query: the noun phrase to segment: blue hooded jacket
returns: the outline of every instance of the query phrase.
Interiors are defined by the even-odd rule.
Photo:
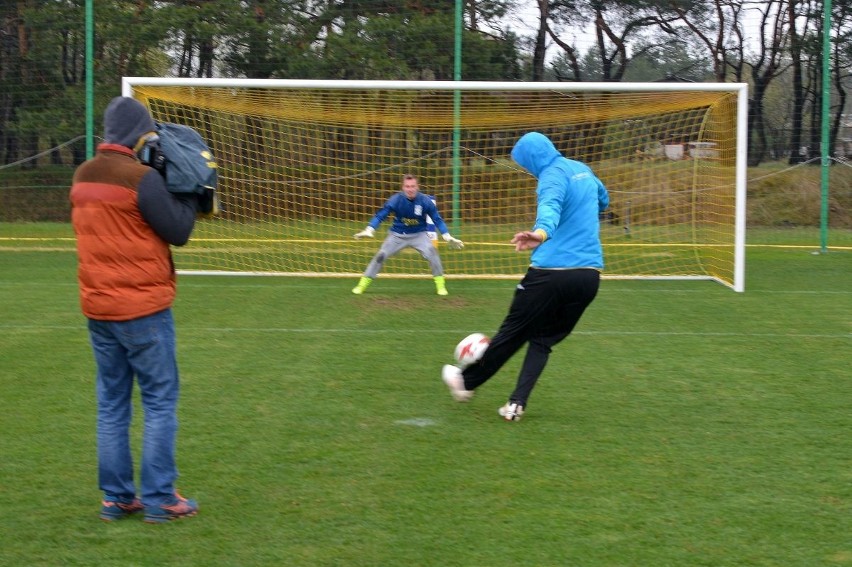
[[[533,230],[543,230],[548,238],[531,253],[531,266],[538,268],[588,268],[603,269],[604,265],[600,235],[599,213],[609,206],[609,197],[606,188],[588,166],[583,163],[563,157],[548,137],[538,132],[530,132],[520,138],[511,152],[512,159],[537,178],[537,213]]]

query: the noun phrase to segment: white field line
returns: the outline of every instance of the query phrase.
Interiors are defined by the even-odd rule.
[[[228,284],[227,289],[258,289],[277,288],[285,290],[315,289],[321,283],[303,284],[294,284],[292,280],[281,279],[272,284],[262,283],[245,283],[247,279],[243,279],[237,284]],[[794,295],[821,296],[852,295],[852,289],[846,290],[769,290],[751,289],[745,292],[749,295],[765,294],[770,295]],[[698,286],[693,289],[669,289],[657,286],[640,289],[623,288],[619,286],[617,293],[622,294],[626,293],[637,294],[707,294],[707,288]],[[0,288],[19,288],[23,290],[42,287],[49,288],[77,288],[78,284],[70,278],[67,283],[16,282],[0,281]],[[217,284],[200,283],[196,278],[179,278],[178,289],[178,295],[185,288],[201,288],[222,289],[223,285]],[[402,278],[398,278],[391,274],[383,277],[381,292],[391,292],[407,289],[402,285],[396,285]],[[467,286],[465,291],[475,291],[479,289],[483,289],[497,293],[504,293],[505,288],[499,289],[492,286],[481,287],[475,286]],[[413,276],[408,279],[420,279],[431,282],[431,278],[428,274]],[[328,288],[338,288],[336,282],[327,281]],[[600,294],[607,293],[606,287],[601,289]],[[257,278],[266,282],[269,278]],[[519,281],[520,277],[516,277],[514,281]],[[608,281],[616,281],[616,277]],[[453,276],[447,276],[448,281]],[[370,300],[367,296],[363,300]],[[355,275],[356,280],[360,275]],[[506,301],[510,301],[508,295]]]
[[[178,331],[182,333],[210,333],[220,335],[224,333],[260,333],[283,334],[352,334],[377,336],[406,334],[415,335],[422,334],[422,330],[416,329],[406,330],[390,329],[283,327],[194,327],[183,324]],[[692,337],[773,338],[791,339],[812,338],[831,338],[852,339],[852,333],[769,333],[678,331],[590,331],[575,331],[571,334],[577,335],[611,337],[626,336],[649,337]],[[0,324],[0,331],[40,332],[45,331],[85,331],[85,325],[56,325]],[[442,329],[434,332],[456,336],[469,332],[469,329]]]

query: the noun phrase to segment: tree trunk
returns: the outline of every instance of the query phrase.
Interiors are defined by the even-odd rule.
[[[842,119],[846,105],[846,91],[844,85],[844,79],[841,72],[841,65],[838,57],[835,57],[834,70],[833,76],[834,80],[835,88],[838,94],[838,103],[835,107],[834,119],[831,126],[830,139],[830,155],[835,155],[836,143],[842,123]]]
[[[756,80],[753,89],[754,93],[749,105],[748,122],[748,145],[747,160],[748,166],[753,167],[757,166],[765,159],[767,148],[767,143],[765,131],[763,111],[763,99],[765,94],[766,86],[765,82]]]
[[[788,4],[788,31],[790,39],[790,51],[793,76],[793,103],[791,123],[792,128],[790,140],[790,151],[789,164],[795,164],[802,163],[807,159],[806,155],[807,151],[802,151],[802,130],[805,101],[803,86],[802,51],[801,39],[796,29],[796,10],[797,0],[791,0]]]
[[[538,0],[539,13],[540,17],[539,26],[537,32],[532,64],[533,70],[533,75],[532,80],[540,82],[544,80],[547,31],[547,22],[549,15],[549,7],[548,0]]]

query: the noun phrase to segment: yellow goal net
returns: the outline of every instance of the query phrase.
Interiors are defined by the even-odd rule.
[[[184,124],[199,130],[212,149],[218,165],[221,214],[198,222],[190,244],[175,251],[176,265],[181,272],[360,276],[390,224],[387,220],[373,240],[352,238],[392,194],[399,191],[404,174],[418,175],[422,192],[432,196],[454,236],[466,242],[459,252],[439,243],[447,278],[516,278],[527,269],[529,254],[515,252],[509,241],[514,233],[531,228],[535,218],[535,179],[510,160],[510,151],[521,134],[536,130],[548,135],[566,157],[587,162],[607,185],[612,207],[600,217],[606,267],[604,277],[713,279],[738,290],[743,290],[745,85],[736,84],[529,83],[169,79],[125,77],[124,94],[146,103],[156,121]],[[429,277],[421,258],[412,250],[387,261],[381,277]]]

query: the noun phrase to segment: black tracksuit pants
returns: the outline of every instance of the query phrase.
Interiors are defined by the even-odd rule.
[[[511,401],[526,405],[529,396],[545,366],[553,347],[569,335],[587,307],[594,299],[599,288],[600,272],[594,269],[540,269],[531,267],[517,287],[508,313],[481,360],[462,371],[466,389],[473,390],[487,381],[527,342],[528,347]]]

